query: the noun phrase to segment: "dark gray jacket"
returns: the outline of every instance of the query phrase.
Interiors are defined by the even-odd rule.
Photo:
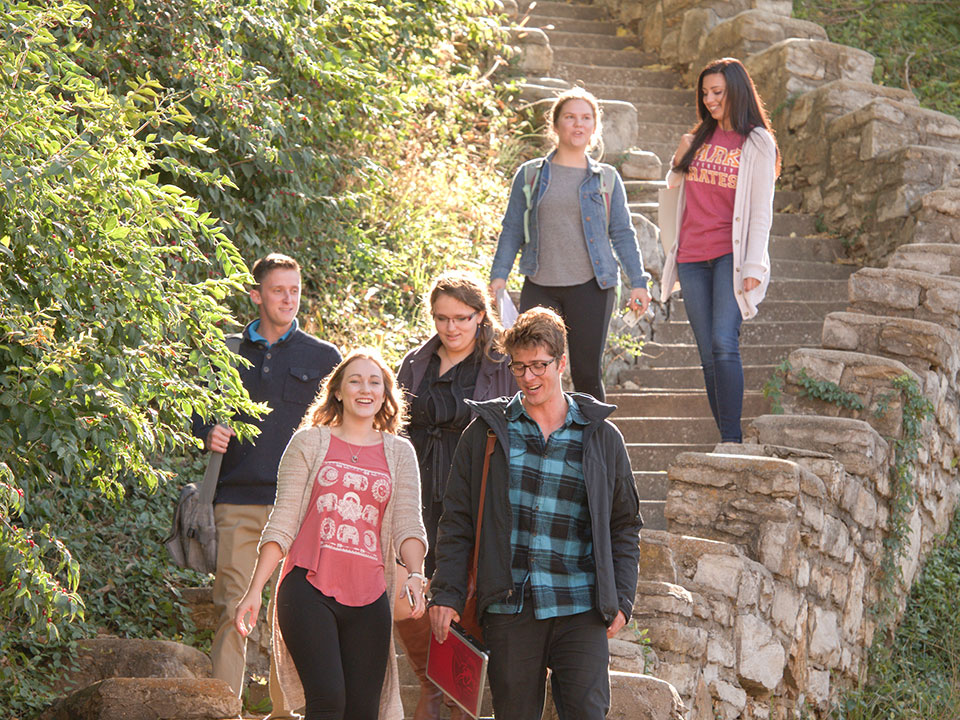
[[[488,430],[496,436],[496,445],[490,461],[477,576],[478,611],[482,614],[491,603],[507,601],[513,593],[510,540],[512,524],[512,512],[509,500],[509,460],[504,450],[509,444],[505,412],[509,398],[500,398],[480,403],[469,402],[479,415],[463,433],[455,455],[444,499],[444,512],[440,520],[436,550],[436,570],[432,582],[432,604],[448,606],[462,613],[466,595],[468,569],[472,558],[484,454]],[[607,418],[615,408],[584,394],[572,394],[588,422],[583,435],[583,469],[591,520],[598,609],[608,625],[615,619],[618,609],[630,620],[638,576],[640,516],[639,501],[626,449],[621,433]]]
[[[485,355],[481,358],[481,362],[473,397],[474,400],[486,400],[503,396],[511,396],[517,392],[516,382],[507,365],[509,359],[494,352],[494,356],[504,360],[495,362]],[[397,375],[397,381],[405,393],[408,410],[424,376],[431,357],[441,345],[440,337],[435,334],[423,344],[407,353],[401,362]]]
[[[290,439],[303,417],[309,404],[315,399],[322,381],[340,362],[342,356],[336,346],[297,329],[285,339],[268,347],[251,339],[249,323],[244,329],[238,353],[250,362],[249,367],[237,367],[240,378],[252,401],[268,403],[271,412],[259,420],[240,413],[236,420],[260,427],[260,435],[252,442],[239,442],[235,436],[231,438],[222,462],[215,503],[262,505],[273,505],[275,498],[279,461]],[[204,440],[213,426],[212,422],[193,417],[193,434]]]

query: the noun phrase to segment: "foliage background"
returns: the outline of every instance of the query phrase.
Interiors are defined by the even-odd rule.
[[[418,339],[419,298],[434,273],[452,266],[484,270],[518,149],[522,121],[507,111],[513,88],[492,71],[503,48],[498,20],[485,0],[96,0],[83,3],[0,0],[0,530],[0,705],[14,718],[33,716],[56,696],[55,679],[70,664],[73,641],[99,633],[170,638],[203,645],[179,601],[178,588],[209,580],[171,567],[161,545],[180,483],[197,478],[202,464],[185,422],[193,411],[216,417],[246,403],[222,339],[252,314],[242,291],[248,264],[269,250],[287,251],[304,265],[304,302],[300,316],[307,329],[344,346],[375,343],[394,361]]]
[[[873,80],[878,84],[911,89],[923,106],[960,117],[960,5],[954,0],[793,0],[794,16],[810,20],[824,26],[831,41],[863,49],[873,54],[877,59]]]
[[[960,513],[953,520],[950,531],[939,547],[929,555],[919,579],[914,583],[901,624],[890,636],[875,643],[870,655],[870,674],[863,686],[847,696],[834,713],[838,720],[872,720],[878,718],[905,720],[953,720],[960,716],[960,629],[956,621],[956,603],[960,593]]]

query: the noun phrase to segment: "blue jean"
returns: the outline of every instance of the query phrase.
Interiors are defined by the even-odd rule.
[[[678,275],[688,319],[696,339],[709,403],[723,442],[742,442],[741,420],[744,383],[739,344],[742,316],[734,294],[733,279],[733,254],[727,254],[711,260],[678,264]]]

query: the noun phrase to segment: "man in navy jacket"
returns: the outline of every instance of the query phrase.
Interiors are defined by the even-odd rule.
[[[552,670],[551,684],[559,718],[603,719],[609,709],[608,642],[631,617],[638,575],[640,517],[638,497],[622,435],[607,418],[614,408],[582,393],[564,394],[561,383],[566,335],[562,320],[551,310],[537,307],[523,313],[505,334],[502,342],[521,392],[514,397],[470,404],[478,414],[460,439],[449,478],[438,533],[430,615],[437,641],[445,642],[451,621],[457,621],[466,601],[467,578],[473,552],[487,437],[496,438],[487,477],[476,581],[477,607],[490,657],[488,673],[497,720],[538,720],[542,712],[547,667]]]
[[[296,317],[299,309],[301,285],[300,268],[295,259],[274,252],[258,260],[252,267],[255,284],[249,295],[259,311],[259,318],[244,327],[237,352],[251,363],[237,370],[252,400],[268,404],[271,411],[260,420],[239,414],[235,419],[258,426],[261,434],[251,442],[239,442],[233,430],[226,423],[209,423],[194,417],[193,433],[204,440],[207,451],[224,453],[214,504],[218,543],[217,565],[212,597],[218,613],[218,625],[212,644],[213,677],[225,680],[239,696],[242,691],[245,666],[245,641],[233,626],[234,609],[245,591],[256,562],[260,535],[275,500],[278,463],[293,433],[319,389],[320,383],[341,361],[339,349],[300,330]],[[270,695],[274,705],[271,719],[290,718],[292,709],[285,707],[271,659]]]

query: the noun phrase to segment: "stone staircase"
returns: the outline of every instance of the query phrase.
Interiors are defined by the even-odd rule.
[[[666,470],[677,454],[687,451],[709,451],[720,440],[705,397],[696,346],[687,320],[682,298],[676,295],[659,311],[636,367],[619,373],[621,391],[612,388],[607,400],[619,405],[615,418],[627,441],[647,529],[666,529],[663,508],[668,488]],[[681,136],[696,122],[694,91],[681,87],[683,80],[679,72],[656,65],[657,56],[639,51],[642,39],[619,31],[601,6],[545,1],[535,3],[525,24],[544,30],[553,50],[552,76],[584,86],[603,101],[629,101],[637,110],[636,147],[654,153],[666,168]],[[802,200],[799,193],[777,192],[770,248],[773,279],[758,317],[742,326],[742,349],[745,376],[744,423],[770,410],[761,390],[777,365],[798,347],[818,343],[826,314],[846,307],[847,279],[855,267],[835,262],[846,254],[841,240],[818,233],[814,216],[792,212]],[[657,222],[657,190],[666,185],[662,179],[627,180],[626,184],[630,206],[639,230],[644,218]],[[660,264],[645,257],[654,271]]]
[[[960,497],[960,248],[960,177],[960,121],[920,107],[910,92],[870,84],[874,60],[868,53],[828,42],[821,27],[790,17],[791,3],[781,0],[595,1],[597,6],[544,2],[534,7],[527,22],[545,29],[554,62],[545,73],[594,90],[622,128],[629,114],[616,101],[636,103],[634,142],[617,144],[619,153],[634,144],[666,161],[680,134],[693,123],[681,113],[694,105],[692,95],[665,80],[671,72],[637,49],[657,50],[668,64],[693,73],[712,57],[742,57],[769,107],[780,109],[775,124],[784,159],[783,192],[777,192],[771,241],[772,283],[758,318],[744,326],[742,346],[745,366],[744,444],[717,444],[681,297],[657,310],[640,363],[618,374],[622,386],[608,396],[620,406],[615,418],[627,439],[648,525],[641,537],[640,580],[632,619],[647,638],[645,671],[671,684],[683,699],[685,720],[831,718],[842,691],[863,682],[873,638],[896,623],[926,555],[950,525]],[[656,247],[649,244],[657,177],[631,173],[632,152],[622,167],[647,264],[657,277]],[[795,212],[800,207],[816,212],[860,247],[860,257],[885,260],[887,267],[856,268],[836,261],[846,255],[848,242],[820,234],[812,215]],[[774,374],[776,404],[787,414],[774,414],[759,389]],[[623,631],[617,639],[638,642]]]

